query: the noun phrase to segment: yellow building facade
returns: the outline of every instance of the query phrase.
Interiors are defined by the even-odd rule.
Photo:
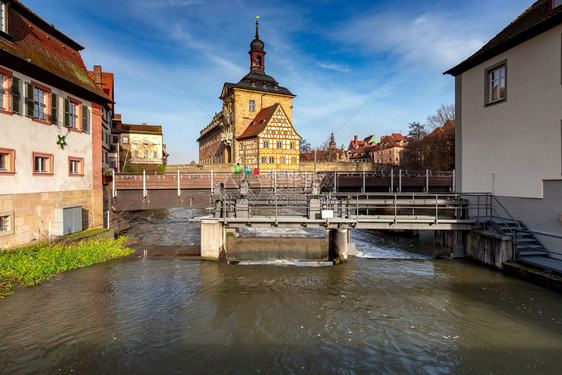
[[[252,170],[256,168],[260,171],[287,170],[298,170],[300,161],[299,158],[299,150],[301,137],[295,130],[281,104],[277,103],[269,107],[262,109],[251,122],[244,132],[238,138],[240,147],[238,159],[242,161],[240,164],[246,166]]]
[[[265,74],[265,57],[264,44],[259,38],[257,21],[255,38],[251,43],[249,52],[251,61],[250,72],[237,83],[224,83],[220,98],[223,102],[222,110],[218,117],[221,121],[214,121],[202,130],[198,139],[200,151],[200,163],[207,164],[230,163],[243,163],[242,157],[242,140],[238,138],[244,133],[254,119],[262,110],[277,104],[281,106],[288,123],[292,125],[292,101],[295,96],[287,88],[280,86],[274,78]],[[250,140],[244,140],[244,149],[249,150]],[[220,133],[220,145],[216,145],[217,132]],[[208,150],[212,149],[218,156],[210,155]]]

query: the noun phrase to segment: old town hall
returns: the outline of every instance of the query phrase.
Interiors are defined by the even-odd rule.
[[[299,150],[301,138],[292,126],[292,101],[295,96],[286,87],[281,87],[275,79],[265,73],[265,57],[264,42],[259,39],[258,28],[258,21],[256,21],[256,35],[250,46],[250,72],[237,83],[224,83],[220,98],[223,102],[222,111],[215,115],[211,122],[200,132],[199,143],[199,163],[207,164],[239,163],[253,169],[257,167],[261,170],[295,170],[299,168]]]

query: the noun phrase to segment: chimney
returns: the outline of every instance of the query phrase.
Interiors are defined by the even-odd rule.
[[[102,69],[100,65],[94,65],[94,82],[101,90],[102,86]]]
[[[354,141],[357,142],[358,141],[358,137],[356,134],[354,137]]]

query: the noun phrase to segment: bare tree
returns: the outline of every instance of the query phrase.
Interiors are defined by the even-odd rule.
[[[435,128],[443,126],[448,120],[455,120],[455,108],[454,104],[450,104],[446,105],[443,104],[437,109],[435,114],[427,117],[427,123],[426,125],[429,130],[434,130]]]
[[[312,150],[310,142],[303,138],[300,142],[300,153],[308,153]]]

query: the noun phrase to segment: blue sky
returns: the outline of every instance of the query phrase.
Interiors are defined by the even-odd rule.
[[[172,164],[198,161],[197,139],[200,131],[221,108],[219,97],[224,82],[238,82],[249,70],[249,44],[254,36],[255,16],[260,16],[260,38],[266,43],[266,72],[294,93],[293,124],[298,132],[314,146],[322,143],[332,130],[336,132],[336,143],[348,145],[354,134],[364,137],[370,134],[381,136],[395,132],[407,133],[409,122],[424,122],[440,105],[454,103],[454,79],[441,73],[471,55],[534,2],[530,0],[421,1],[407,0],[304,0],[298,1],[190,0],[22,0],[24,4],[58,29],[85,47],[82,56],[89,70],[94,65],[102,65],[103,71],[115,73],[116,112],[122,114],[125,123],[144,123],[164,125],[164,138]],[[204,109],[206,114],[181,89],[188,92]],[[351,117],[371,96],[372,98],[355,116]],[[394,75],[386,85],[381,85]]]

